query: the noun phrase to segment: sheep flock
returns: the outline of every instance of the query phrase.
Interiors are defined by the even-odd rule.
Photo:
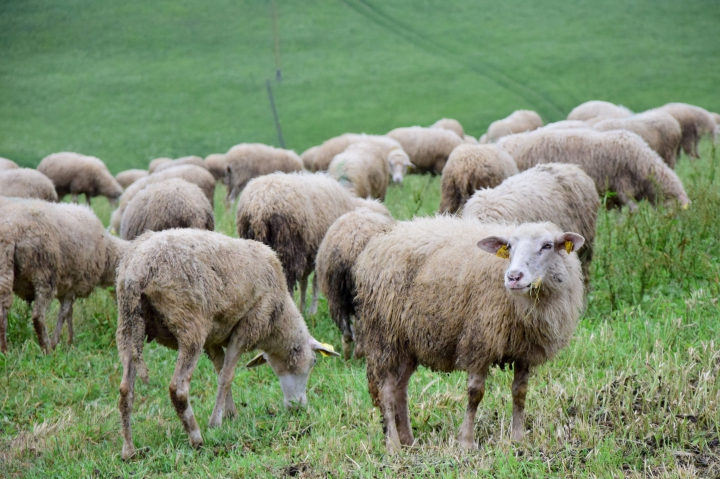
[[[131,420],[137,375],[147,383],[149,372],[142,355],[146,341],[177,350],[176,370],[169,380],[169,397],[193,447],[205,444],[190,402],[190,381],[201,354],[206,353],[218,374],[215,402],[207,427],[214,428],[239,414],[230,387],[242,353],[258,351],[248,369],[267,364],[278,378],[287,409],[303,408],[318,392],[308,390],[309,375],[318,358],[338,356],[333,346],[311,336],[320,291],[327,299],[330,317],[339,329],[345,361],[366,361],[367,388],[383,426],[387,451],[393,453],[416,444],[408,391],[411,376],[421,365],[436,371],[467,371],[467,408],[457,436],[458,447],[477,450],[475,420],[492,367],[510,365],[514,372],[511,389],[512,424],[505,427],[512,441],[522,441],[526,430],[525,401],[533,369],[551,361],[570,341],[591,295],[590,263],[600,260],[595,246],[598,214],[606,209],[618,209],[624,221],[632,222],[641,202],[664,207],[668,215],[681,215],[693,202],[674,169],[677,163],[698,158],[698,142],[719,132],[720,116],[695,105],[672,103],[639,113],[607,101],[589,101],[574,108],[564,120],[546,125],[536,111],[518,110],[494,122],[475,138],[455,119],[443,118],[428,126],[400,126],[384,134],[344,133],[299,153],[257,143],[239,143],[223,153],[152,159],[146,168],[112,173],[100,158],[74,152],[58,152],[39,159],[36,170],[0,157],[0,351],[12,356],[7,321],[15,296],[31,305],[31,320],[42,352],[52,354],[67,323],[67,341],[73,343],[73,302],[100,288],[111,288],[118,307],[116,345],[122,370],[118,404],[125,461],[136,456]],[[382,201],[393,188],[400,189],[407,174],[441,175],[440,208],[435,216],[396,221]],[[217,205],[235,219],[236,238],[216,232],[214,192],[218,182],[226,186],[225,203]],[[103,196],[115,207],[107,230],[89,207],[92,197]],[[51,336],[45,322],[53,298],[60,300],[57,322]],[[66,194],[74,204],[82,193],[88,206],[63,203]],[[306,309],[307,283],[312,282],[312,299]],[[135,411],[148,406],[135,400]]]

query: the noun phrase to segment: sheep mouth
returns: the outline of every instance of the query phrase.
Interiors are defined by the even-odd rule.
[[[523,285],[517,284],[507,284],[506,287],[509,291],[516,293],[520,293],[529,292],[533,286],[529,283]]]

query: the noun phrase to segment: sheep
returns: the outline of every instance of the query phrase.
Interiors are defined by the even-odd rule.
[[[52,202],[58,202],[58,197],[55,188],[51,180],[41,173],[36,170],[28,168],[15,168],[17,169],[0,170],[0,195],[11,197],[28,198],[35,198]]]
[[[157,168],[161,165],[173,161],[173,159],[164,157],[160,157],[162,158],[158,158],[151,160],[148,166],[148,173],[151,174],[155,172],[156,168]]]
[[[40,346],[46,354],[59,343],[63,322],[68,321],[68,343],[73,341],[72,311],[74,299],[89,296],[96,287],[106,287],[114,284],[116,268],[120,257],[127,247],[127,243],[106,233],[100,221],[88,207],[63,203],[53,203],[37,200],[0,198],[0,217],[4,219],[0,224],[0,350],[7,351],[6,327],[8,311],[12,303],[13,293],[27,302],[33,302],[32,319]],[[49,340],[45,325],[45,313],[54,297],[60,300],[60,308],[52,342]]]
[[[516,110],[510,115],[503,119],[495,121],[488,126],[487,136],[485,141],[490,142],[494,142],[502,137],[513,134],[534,130],[543,126],[542,120],[537,112],[530,110]]]
[[[14,161],[4,158],[0,157],[0,171],[5,170],[12,169],[16,169],[20,167]]]
[[[175,178],[149,185],[144,189],[137,193],[127,205],[121,220],[120,235],[123,240],[132,240],[139,236],[146,231],[160,231],[173,228],[196,228],[214,231],[214,218],[213,209],[209,201],[198,186],[179,178]]]
[[[141,178],[148,176],[148,171],[140,169],[130,169],[118,173],[115,177],[116,181],[121,185],[123,189],[127,188],[133,183]]]
[[[485,223],[515,222],[519,223],[549,221],[566,231],[575,231],[585,238],[584,245],[578,251],[586,287],[590,284],[590,265],[592,260],[597,214],[600,204],[594,181],[579,166],[572,164],[548,163],[538,165],[508,178],[499,185],[491,189],[478,190],[466,203],[461,212],[463,218],[475,218]]]
[[[442,118],[429,127],[432,128],[438,128],[448,130],[453,132],[457,134],[461,138],[465,138],[465,133],[463,128],[460,122],[454,119]]]
[[[444,215],[398,223],[388,232],[374,236],[358,258],[354,269],[359,311],[358,336],[366,352],[368,385],[373,404],[381,409],[389,453],[414,442],[407,404],[407,384],[418,365],[445,372],[463,370],[468,372],[468,407],[459,435],[459,443],[463,448],[478,449],[474,437],[474,421],[478,404],[482,399],[489,366],[514,363],[512,440],[521,440],[524,434],[524,404],[530,370],[554,357],[569,341],[576,327],[583,305],[583,286],[580,263],[575,252],[583,245],[584,237],[572,232],[563,232],[551,223],[527,223],[519,225],[495,225]]]
[[[300,282],[301,311],[305,309],[305,300],[308,278],[313,269],[318,248],[326,232],[333,222],[343,214],[363,206],[384,214],[389,214],[383,204],[370,200],[364,200],[353,196],[336,181],[325,174],[294,173],[290,174],[276,173],[259,177],[250,181],[237,204],[236,224],[238,237],[256,240],[268,245],[277,253],[284,269],[288,290],[292,292],[296,283]],[[313,276],[313,295],[309,313],[315,315],[317,308],[317,276]]]
[[[465,134],[463,138],[465,143],[475,144],[479,144],[479,142],[477,139],[473,137]]]
[[[386,136],[347,133],[337,137],[329,139],[322,144],[318,146],[314,153],[313,166],[312,171],[327,171],[332,160],[337,154],[341,153],[349,146],[354,143],[361,142],[373,142],[377,144],[388,154],[393,150],[402,148],[400,143]]]
[[[299,156],[292,150],[286,150],[262,144],[237,144],[228,151],[226,173],[224,181],[227,188],[225,203],[227,208],[238,197],[249,181],[256,177],[280,171],[286,173],[303,171],[303,163]]]
[[[316,153],[321,146],[313,146],[303,152],[300,156],[303,163],[305,169],[309,171],[315,171],[314,166],[314,162]]]
[[[589,129],[569,129],[531,132],[511,144],[513,152],[509,152],[515,160],[519,170],[523,171],[537,164],[554,162],[578,164],[594,180],[598,194],[602,197],[609,192],[613,192],[617,195],[607,199],[607,207],[627,205],[632,211],[637,208],[636,201],[646,199],[656,204],[661,196],[671,202],[678,201],[684,209],[690,202],[682,184],[676,173],[666,165],[656,152],[651,149],[643,139],[636,134],[625,130],[616,130],[601,132]],[[505,150],[505,143],[499,142],[499,146]]]
[[[173,160],[169,162],[163,162],[156,167],[152,173],[157,173],[161,171],[179,166],[188,165],[194,165],[202,168],[208,170],[204,160],[200,157],[196,156],[186,156]]]
[[[314,351],[337,356],[330,346],[321,344],[311,336],[303,319],[285,288],[282,267],[271,249],[257,242],[231,238],[219,233],[200,230],[173,229],[139,236],[120,263],[117,277],[118,319],[116,342],[123,369],[119,405],[123,437],[122,458],[127,461],[135,452],[131,431],[131,417],[136,373],[147,383],[147,368],[142,356],[145,338],[178,351],[176,368],[169,387],[170,398],[193,446],[201,447],[203,440],[190,403],[189,389],[191,377],[203,350],[208,354],[218,374],[218,392],[208,427],[220,427],[223,417],[228,418],[237,414],[230,387],[236,365],[242,353],[260,347],[264,352],[247,364],[250,368],[268,362],[279,378],[286,408],[306,405],[306,384],[315,359]]]
[[[623,118],[606,119],[594,124],[593,128],[599,131],[605,131],[621,129],[633,132],[642,137],[651,148],[656,151],[669,167],[674,169],[676,162],[676,154],[679,149],[682,135],[680,125],[674,117],[668,113],[657,110],[653,110]]]
[[[349,360],[353,341],[355,337],[352,321],[356,314],[354,302],[356,291],[352,270],[356,260],[372,236],[393,225],[393,219],[388,215],[380,214],[366,208],[357,208],[356,210],[343,214],[330,226],[321,243],[317,252],[315,273],[318,279],[319,289],[327,299],[329,310],[331,317],[342,333],[343,352],[345,360]],[[357,359],[363,355],[361,345],[356,344],[354,354]]]
[[[563,120],[544,125],[542,128],[544,130],[559,129],[566,129],[587,128],[589,127],[588,123],[578,120]]]
[[[183,165],[152,174],[137,181],[127,188],[120,198],[119,205],[117,209],[112,213],[110,220],[110,231],[119,232],[121,224],[122,217],[126,207],[136,194],[149,185],[162,182],[174,178],[181,178],[190,183],[197,184],[211,203],[214,208],[214,192],[216,184],[214,177],[206,169],[193,165]]]
[[[222,181],[225,175],[226,170],[227,166],[227,158],[225,154],[209,154],[205,159],[205,166],[217,181]]]
[[[568,115],[567,120],[586,121],[601,118],[622,118],[630,116],[634,113],[627,108],[621,105],[617,105],[604,101],[588,101],[574,108]]]
[[[351,145],[342,153],[335,156],[328,169],[328,174],[338,181],[354,195],[363,198],[370,197],[384,199],[387,189],[389,180],[390,166],[385,157],[383,150],[371,142],[359,142]]]
[[[706,110],[697,106],[681,103],[670,103],[654,110],[665,111],[674,117],[680,125],[682,133],[681,145],[684,152],[691,158],[699,158],[698,145],[701,139],[707,135],[714,135],[717,125],[711,114]]]
[[[408,154],[410,161],[419,172],[429,172],[433,174],[441,174],[449,156],[453,149],[464,142],[463,138],[448,130],[437,128],[425,128],[417,126],[394,129],[385,135],[400,143],[404,151]]]
[[[713,118],[716,124],[716,125],[720,126],[720,114],[713,112],[710,113],[710,114]],[[0,166],[0,170],[2,167],[3,166]]]
[[[456,213],[476,190],[483,188],[492,188],[500,184],[507,178],[519,172],[512,157],[506,152],[494,145],[479,145],[463,144],[453,150],[443,171],[441,183],[441,199],[439,213]]]
[[[387,155],[387,159],[389,166],[393,183],[402,183],[409,167],[415,167],[410,161],[408,154],[400,147],[391,150]]]
[[[71,194],[73,203],[77,203],[78,194],[85,194],[87,204],[90,205],[92,196],[106,196],[113,205],[124,190],[110,173],[105,165],[100,159],[93,157],[70,152],[53,153],[42,159],[36,170],[48,177],[54,184],[58,198],[62,199],[67,194]]]

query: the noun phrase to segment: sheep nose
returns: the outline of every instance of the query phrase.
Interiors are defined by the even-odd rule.
[[[396,183],[402,183],[403,179],[403,177],[398,175],[394,175],[396,176],[393,176],[393,181]]]
[[[520,281],[523,277],[523,272],[518,272],[512,271],[507,273],[507,277],[510,282],[516,282]]]

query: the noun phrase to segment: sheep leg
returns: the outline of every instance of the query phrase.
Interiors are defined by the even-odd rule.
[[[525,416],[524,412],[528,381],[530,373],[529,367],[526,364],[516,361],[514,365],[514,377],[512,385],[513,410],[512,421],[512,440],[517,441],[521,441],[524,436],[524,426]]]
[[[218,376],[218,391],[215,406],[209,422],[209,427],[218,427],[222,424],[223,407],[227,400],[230,390],[235,371],[236,365],[242,353],[248,349],[243,342],[244,338],[239,334],[237,328],[232,334],[225,352],[224,360],[220,374]]]
[[[118,406],[120,411],[123,438],[122,457],[123,460],[129,460],[135,453],[135,449],[132,438],[131,421],[131,416],[134,397],[134,388],[136,372],[135,365],[132,359],[132,352],[128,351],[124,351],[121,355],[121,359],[123,366],[123,377],[120,386],[120,398]]]
[[[193,344],[185,345],[180,342],[178,352],[178,357],[174,374],[169,387],[170,397],[178,415],[181,420],[186,431],[188,433],[191,446],[197,448],[202,446],[203,442],[196,419],[189,401],[189,386],[191,377],[197,365],[202,349],[201,344]]]
[[[401,443],[396,425],[396,400],[397,378],[393,372],[388,372],[382,382],[379,393],[380,399],[380,406],[382,411],[386,435],[386,448],[388,453],[395,453],[399,451],[401,447]]]
[[[72,203],[77,204],[78,202],[78,194],[76,193],[72,193],[71,198]]]
[[[68,325],[68,343],[72,345],[73,338],[72,315],[73,300],[65,297],[62,301],[52,340],[52,347],[55,348],[59,344],[62,328],[66,320]]]
[[[485,368],[479,373],[474,373],[470,372],[468,375],[468,404],[465,417],[460,429],[458,439],[461,447],[467,449],[477,449],[478,445],[475,441],[475,436],[474,425],[477,409],[484,396],[485,390],[485,385],[487,374],[487,368]]]
[[[0,301],[0,352],[7,353],[7,337],[8,315],[8,309],[4,307]]]
[[[206,351],[213,363],[217,374],[221,374],[225,358],[225,353],[221,346],[209,346]],[[228,388],[225,398],[225,403],[223,415],[224,418],[231,418],[237,415],[237,410],[232,396],[232,392],[231,388]]]
[[[299,290],[300,296],[300,308],[301,314],[305,312],[306,297],[306,293],[308,280],[307,276],[306,276],[301,279],[300,280],[299,284],[300,292]]]
[[[317,313],[318,301],[318,294],[317,275],[313,273],[312,288],[312,297],[309,312],[309,314],[314,315]]]
[[[41,289],[36,289],[35,294],[35,299],[33,303],[32,321],[40,346],[46,354],[49,353],[52,348],[45,324],[45,314],[53,296],[49,291],[45,291]]]
[[[410,446],[414,443],[414,439],[411,427],[409,415],[407,387],[411,376],[416,371],[416,365],[408,361],[401,366],[401,372],[396,384],[395,395],[395,421],[398,432],[399,440],[402,445]]]
[[[343,355],[346,362],[350,359],[351,355],[353,340],[351,333],[347,333],[343,334],[342,341]]]

